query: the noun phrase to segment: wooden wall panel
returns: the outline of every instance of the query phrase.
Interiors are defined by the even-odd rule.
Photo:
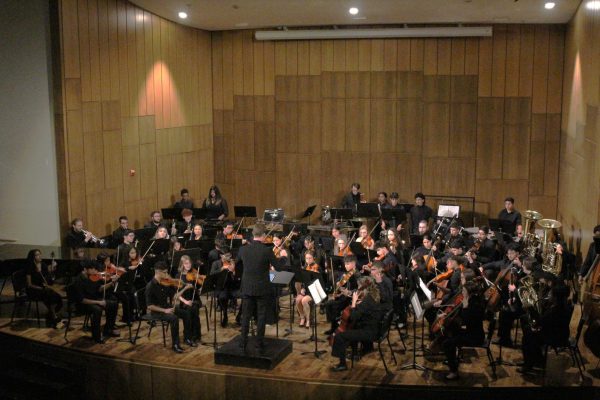
[[[63,131],[66,151],[63,162],[68,165],[67,176],[59,178],[61,192],[67,193],[67,210],[61,210],[62,225],[67,227],[70,219],[81,216],[86,226],[97,235],[104,235],[116,228],[116,217],[130,212],[131,226],[143,226],[151,209],[169,206],[184,184],[193,190],[192,196],[200,199],[214,178],[212,126],[213,104],[212,80],[219,82],[220,94],[216,103],[221,110],[234,108],[230,84],[233,74],[226,62],[234,55],[225,34],[221,35],[221,57],[216,57],[214,69],[211,48],[211,34],[176,24],[146,12],[122,0],[61,0],[59,18],[61,37],[61,82],[65,95],[57,99],[59,112],[65,114]],[[189,162],[202,159],[209,163],[188,173]],[[221,113],[221,129],[224,140],[225,118]],[[130,177],[130,169],[136,173]],[[253,87],[246,91],[254,93]]]

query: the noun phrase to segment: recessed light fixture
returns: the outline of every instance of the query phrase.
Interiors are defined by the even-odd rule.
[[[358,8],[354,7],[351,7],[348,12],[352,15],[357,15],[359,12]]]
[[[186,19],[188,16],[189,15],[185,12],[181,11],[178,14],[179,18],[184,19]]]
[[[587,9],[592,10],[600,10],[600,1],[596,0],[592,0],[594,1],[587,1],[586,6]]]
[[[549,10],[554,8],[556,4],[553,2],[546,2],[544,6],[544,7],[546,7],[544,8]]]

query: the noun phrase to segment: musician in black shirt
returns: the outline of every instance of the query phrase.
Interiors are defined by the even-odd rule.
[[[153,228],[157,229],[162,226],[166,226],[163,222],[161,213],[162,212],[154,210],[150,215],[150,221],[144,225],[144,228]]]
[[[214,185],[210,187],[209,192],[207,197],[203,203],[202,208],[206,210],[206,219],[219,220],[225,219],[228,215],[228,207],[227,202],[222,196],[218,186]]]
[[[192,209],[194,208],[194,204],[190,197],[188,189],[184,188],[180,191],[181,198],[180,201],[176,202],[173,206],[173,208],[186,209]]]
[[[351,192],[345,195],[341,203],[341,208],[351,208],[355,211],[357,210],[357,206],[361,201],[361,197],[362,193],[359,192],[360,187],[360,183],[353,183],[351,187]]]
[[[584,279],[588,273],[594,262],[598,254],[596,251],[596,244],[593,240],[589,247],[584,261],[581,266],[579,273],[579,283],[582,284]],[[594,240],[600,240],[600,225],[598,225],[593,229],[594,236]]]
[[[227,271],[227,277],[222,288],[217,288],[215,291],[215,295],[218,299],[218,303],[221,308],[222,312],[221,326],[225,328],[228,324],[228,307],[230,300],[239,298],[240,281],[241,277],[239,272],[236,274],[236,267],[230,251],[228,247],[224,246],[221,250],[220,259],[215,261],[211,265],[210,275],[218,274],[225,270]],[[236,318],[236,322],[241,323],[241,308]]]
[[[413,234],[418,234],[418,225],[420,221],[425,220],[429,224],[433,216],[433,212],[431,208],[425,205],[425,195],[419,192],[415,194],[415,205],[412,206],[409,211],[411,221],[412,231]]]
[[[504,202],[505,208],[500,211],[498,215],[498,219],[507,221],[512,224],[514,224],[515,228],[521,224],[521,213],[514,208],[514,204],[515,200],[511,197],[507,197]]]
[[[99,273],[101,268],[98,262],[94,260],[88,260],[84,265],[84,271],[75,279],[74,284],[79,296],[79,300],[85,310],[91,314],[91,321],[92,337],[96,343],[104,343],[106,337],[119,337],[119,331],[115,329],[115,322],[119,303],[110,297],[110,292],[114,287],[114,283],[118,277],[115,276],[105,282],[104,275]],[[105,311],[106,317],[106,321],[102,333],[100,328],[102,312]]]
[[[155,273],[154,278],[146,285],[145,295],[147,308],[153,316],[169,323],[172,340],[172,348],[174,352],[182,354],[183,350],[180,346],[179,329],[179,318],[183,319],[188,318],[189,314],[180,308],[173,305],[170,299],[176,299],[194,286],[188,284],[184,286],[180,286],[180,290],[176,291],[176,287],[161,284],[160,282],[169,279],[168,268],[165,262],[159,261],[154,264]]]
[[[370,274],[374,279],[376,283],[379,290],[380,296],[380,302],[383,308],[387,310],[392,308],[393,294],[393,284],[391,279],[385,275],[384,270],[384,264],[379,261],[374,261],[372,266],[370,270]]]
[[[38,300],[43,302],[48,311],[46,318],[46,326],[55,328],[60,319],[57,315],[63,307],[61,296],[55,291],[49,287],[53,284],[52,273],[56,268],[57,263],[53,260],[51,265],[49,266],[42,261],[41,251],[38,249],[33,249],[29,251],[27,258],[27,266],[25,271],[27,284],[26,290],[28,297],[32,300]]]
[[[83,221],[79,218],[74,218],[71,223],[71,228],[67,234],[65,241],[66,245],[72,249],[87,247],[93,247],[94,243],[92,239],[93,237],[91,232],[84,233],[83,228]]]
[[[112,233],[112,241],[114,245],[118,245],[122,243],[123,241],[123,237],[130,231],[128,225],[128,220],[127,216],[120,216],[119,219],[119,227],[115,230]]]
[[[356,269],[357,259],[355,255],[351,255],[344,257],[344,262],[346,273],[340,277],[336,285],[336,290],[334,294],[334,298],[326,302],[325,306],[327,318],[331,324],[331,328],[324,333],[327,335],[332,334],[338,326],[338,319],[342,311],[350,304],[352,291],[358,289],[357,279],[360,275]]]

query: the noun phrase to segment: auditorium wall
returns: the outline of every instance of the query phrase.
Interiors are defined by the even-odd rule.
[[[600,44],[597,39],[600,28],[600,10],[587,10],[583,2],[575,16],[568,26],[566,35],[563,110],[563,117],[561,131],[561,150],[558,211],[559,218],[565,226],[564,231],[572,248],[584,258],[591,240],[593,227],[600,223],[600,65]]]
[[[57,145],[59,156],[59,180],[61,220],[63,229],[68,229],[69,219],[83,216],[87,228],[100,235],[106,234],[116,227],[118,215],[128,215],[131,226],[142,227],[151,210],[169,206],[178,196],[181,188],[186,187],[199,198],[213,182],[213,158],[211,74],[211,38],[209,33],[168,21],[121,0],[59,0],[60,47],[58,80],[61,84],[57,96],[62,107],[57,107]]]
[[[397,191],[403,201],[411,202],[415,192],[449,196],[472,196],[476,197],[477,223],[482,223],[502,208],[504,196],[516,197],[518,209],[534,208],[551,218],[556,217],[564,41],[564,26],[546,25],[495,25],[492,38],[340,40],[261,42],[254,40],[252,31],[212,32],[212,60],[215,179],[231,203],[261,208],[281,206],[293,217],[312,204],[336,206],[353,181],[359,182],[368,199],[374,199],[378,191]]]

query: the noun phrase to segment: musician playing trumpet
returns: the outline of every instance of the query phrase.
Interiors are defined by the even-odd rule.
[[[71,223],[71,228],[67,234],[65,241],[66,245],[72,249],[87,247],[93,247],[97,245],[103,245],[102,240],[97,237],[90,232],[83,229],[83,220],[80,218],[74,218]]]

